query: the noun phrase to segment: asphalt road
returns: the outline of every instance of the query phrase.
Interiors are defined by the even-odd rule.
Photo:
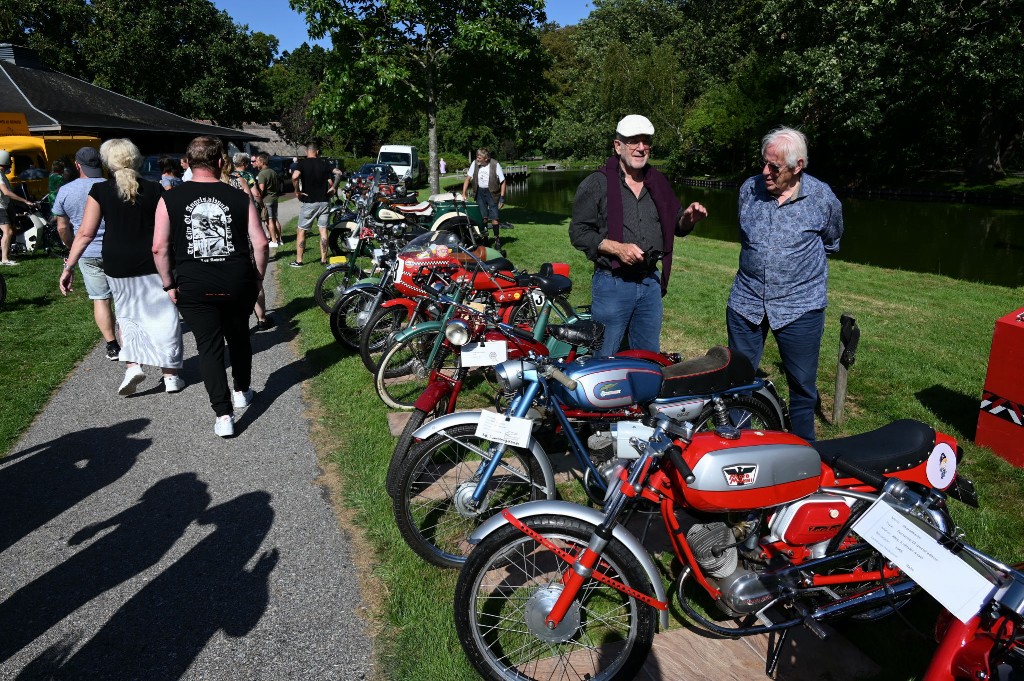
[[[99,345],[72,374],[0,467],[0,679],[360,679],[373,677],[370,641],[350,544],[317,478],[320,474],[302,394],[304,363],[293,350],[288,320],[278,313],[276,328],[254,335],[254,404],[236,414],[236,438],[223,440],[212,433],[214,416],[200,378],[194,340],[186,328],[183,392],[164,394],[158,370],[147,366],[147,378],[134,396],[117,396],[124,366],[106,360]],[[282,203],[282,224],[296,210]],[[272,311],[275,292],[269,276],[267,290]]]

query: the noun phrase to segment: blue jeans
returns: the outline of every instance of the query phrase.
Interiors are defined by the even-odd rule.
[[[602,356],[614,355],[619,349],[628,330],[629,348],[659,351],[663,309],[659,273],[655,271],[639,282],[625,280],[612,275],[611,271],[598,269],[592,277],[592,318],[605,326],[604,342],[598,354]]]
[[[767,335],[770,330],[776,340],[786,376],[789,392],[789,406],[793,433],[809,441],[815,441],[815,420],[814,413],[818,398],[816,379],[825,315],[824,309],[809,311],[782,328],[771,330],[766,317],[760,324],[753,324],[727,306],[727,323],[729,348],[748,357],[756,370],[759,365]]]

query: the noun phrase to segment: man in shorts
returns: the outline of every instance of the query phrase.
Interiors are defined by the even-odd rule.
[[[90,190],[94,184],[104,181],[99,153],[93,147],[83,147],[76,152],[75,163],[79,178],[60,187],[53,203],[52,212],[56,217],[60,237],[66,247],[70,250],[76,232],[81,224]],[[116,338],[111,292],[103,269],[102,248],[105,225],[101,218],[96,235],[77,262],[89,297],[93,302],[94,320],[106,343],[106,358],[115,362],[119,359],[120,347]]]
[[[334,184],[333,173],[327,162],[319,158],[319,144],[312,142],[306,146],[306,156],[298,161],[292,173],[292,180],[296,195],[301,203],[298,223],[296,260],[291,263],[292,267],[302,267],[307,232],[316,224],[319,228],[320,240],[320,260],[323,265],[328,264],[328,239],[327,235],[328,215],[328,196],[333,190]]]
[[[260,216],[269,238],[269,246],[274,249],[282,244],[282,232],[280,223],[278,219],[278,199],[280,192],[280,181],[276,173],[269,165],[270,155],[264,151],[257,155],[257,173],[255,186],[260,212]]]

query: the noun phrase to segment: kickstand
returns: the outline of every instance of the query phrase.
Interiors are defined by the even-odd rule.
[[[778,632],[770,632],[768,641],[765,673],[769,678],[773,678],[777,668],[782,651],[790,630],[788,628]]]

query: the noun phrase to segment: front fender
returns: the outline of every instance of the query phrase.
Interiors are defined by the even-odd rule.
[[[554,515],[567,517],[582,521],[597,527],[604,521],[604,515],[598,510],[567,502],[551,500],[540,500],[517,505],[508,510],[513,516],[520,520],[540,515]],[[663,602],[668,602],[668,597],[659,573],[649,553],[631,532],[622,525],[616,524],[613,529],[613,535],[640,563],[646,573],[657,598]],[[477,545],[490,534],[509,522],[501,513],[492,516],[473,531],[468,539],[471,544]],[[668,628],[668,611],[659,611],[659,623],[662,629]]]
[[[444,380],[440,380],[429,383],[424,391],[416,400],[413,408],[421,410],[429,414],[441,400],[446,399],[451,393],[453,389],[453,385],[449,382]]]
[[[399,298],[395,298],[388,300],[381,304],[380,308],[404,307],[411,316],[417,305],[416,302],[408,298],[401,297]]]
[[[396,333],[393,340],[395,343],[405,341],[410,337],[417,334],[425,333],[429,331],[440,332],[442,327],[440,320],[431,320],[422,322],[406,328]]]
[[[461,411],[445,415],[424,424],[412,434],[415,440],[424,440],[450,427],[466,424],[476,424],[479,419],[479,411]],[[545,451],[536,438],[531,437],[528,447],[541,468],[546,487],[553,495],[555,487],[554,472],[549,458]]]
[[[343,295],[352,292],[363,292],[374,298],[381,290],[378,282],[367,280],[361,280],[344,289]]]

